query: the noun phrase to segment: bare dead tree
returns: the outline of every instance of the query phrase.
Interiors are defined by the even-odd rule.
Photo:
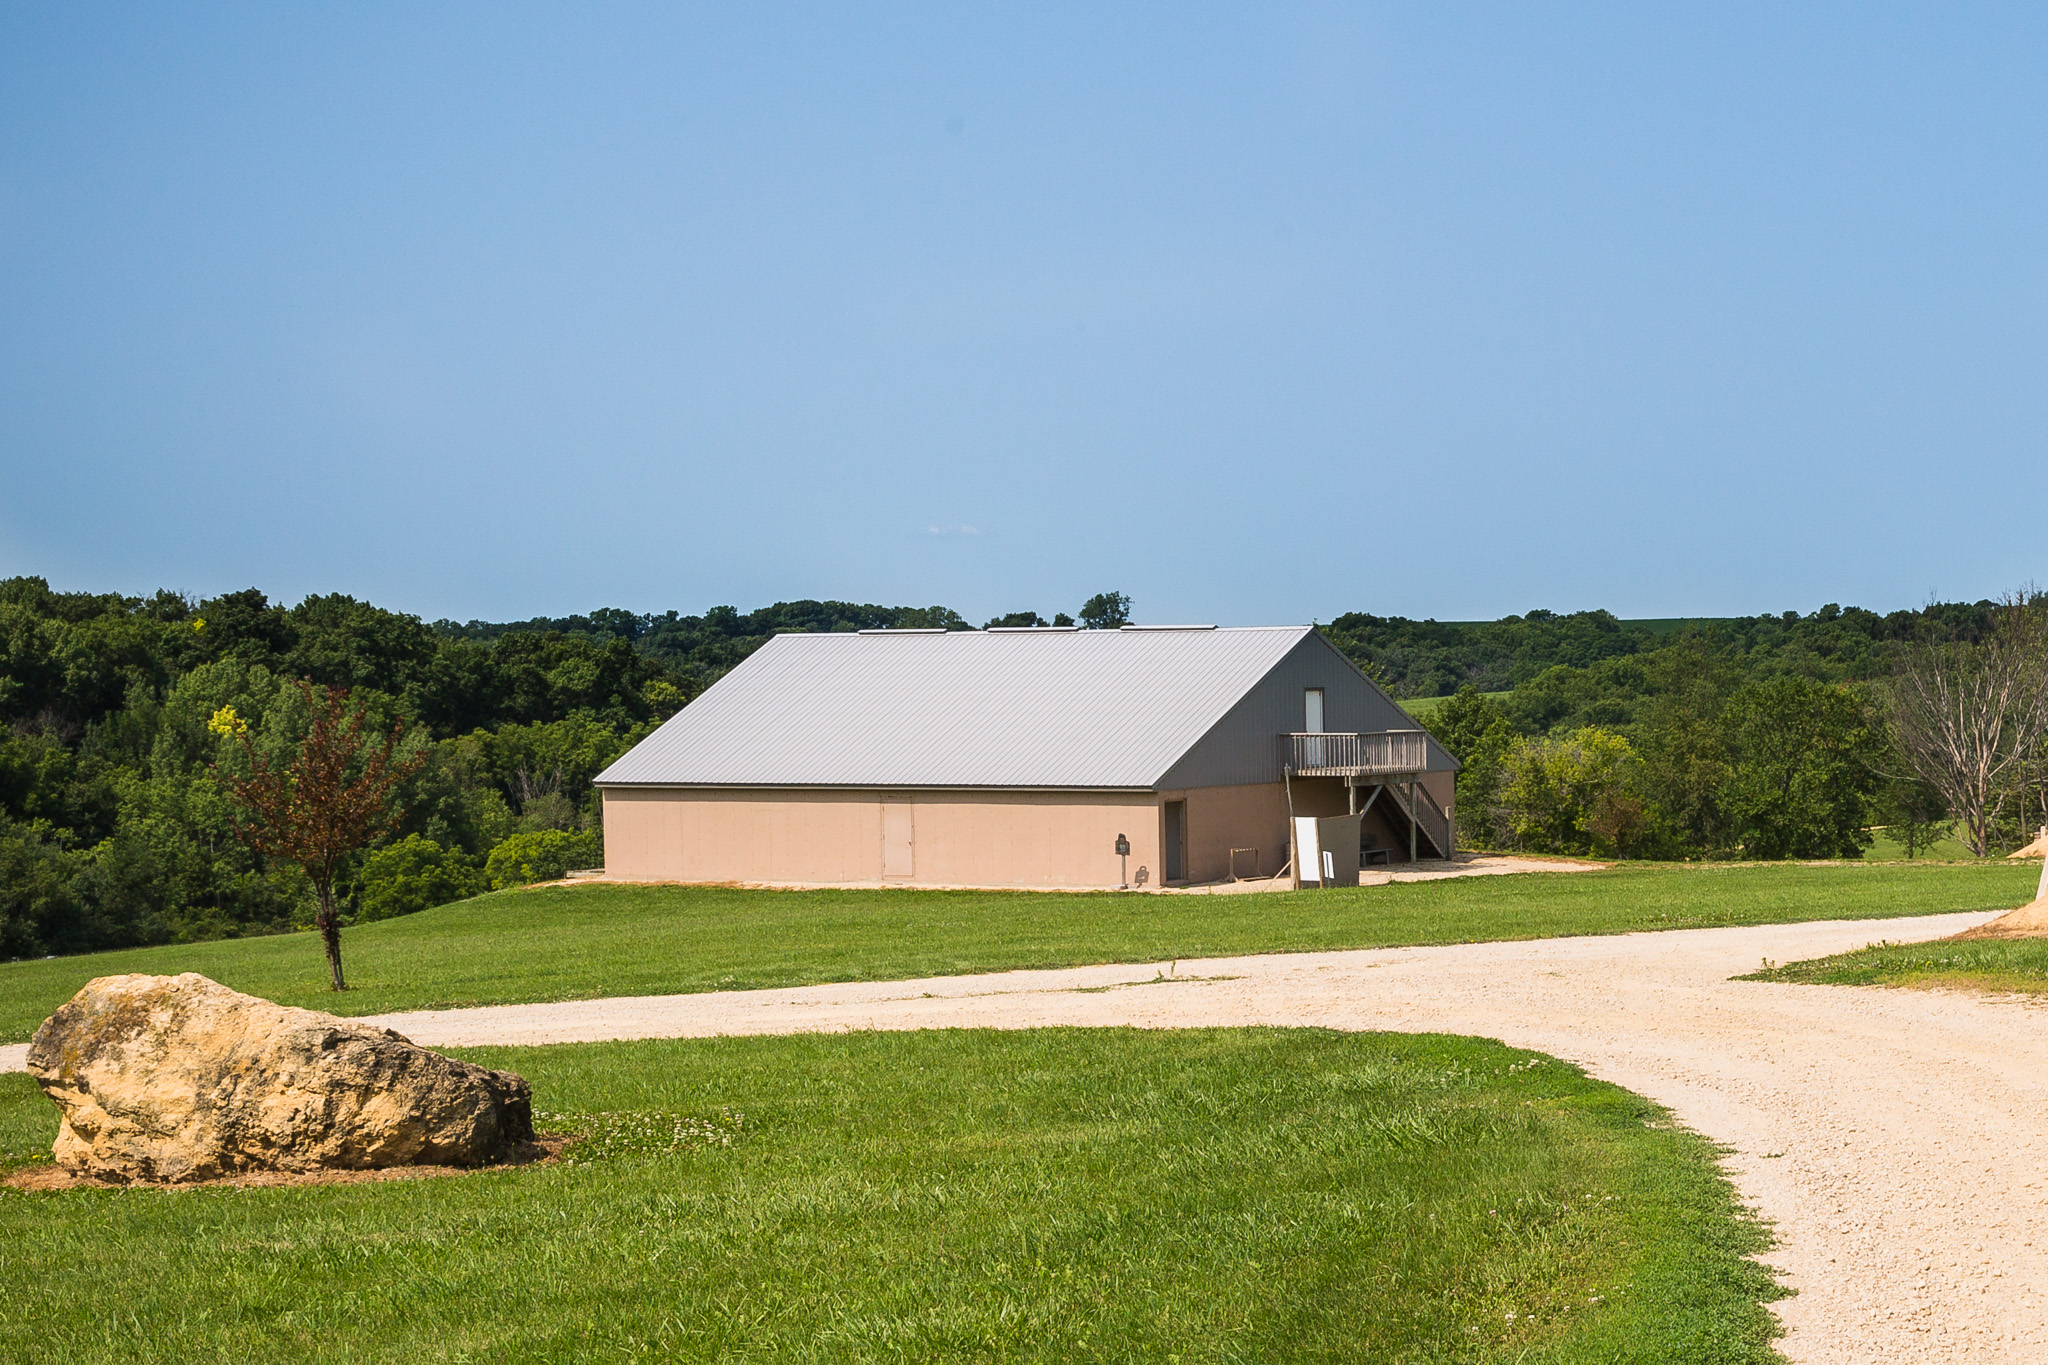
[[[563,784],[563,770],[559,765],[552,770],[535,773],[522,766],[513,775],[512,786],[522,810],[529,804],[559,795]]]
[[[1987,856],[1994,827],[2007,794],[2048,735],[2048,622],[2039,593],[2023,592],[2006,596],[1981,640],[1927,640],[1907,646],[1885,693],[1887,717],[1896,750],[1913,773],[1933,787],[1962,826],[1963,840],[1977,857]]]
[[[246,776],[214,771],[249,818],[235,820],[235,835],[253,851],[299,864],[313,885],[318,901],[315,924],[322,936],[334,990],[346,990],[333,883],[347,857],[396,825],[402,813],[393,801],[395,787],[419,767],[425,756],[395,757],[404,729],[401,721],[377,744],[362,736],[365,711],[349,705],[347,688],[328,688],[322,701],[308,681],[298,685],[313,718],[309,731],[286,762],[277,762],[256,750],[247,726],[227,707],[215,715],[208,728],[239,741],[248,766]]]

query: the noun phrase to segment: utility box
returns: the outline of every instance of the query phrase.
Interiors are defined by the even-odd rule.
[[[1350,814],[1325,817],[1299,816],[1291,820],[1290,847],[1294,887],[1335,886],[1358,886],[1362,814]]]

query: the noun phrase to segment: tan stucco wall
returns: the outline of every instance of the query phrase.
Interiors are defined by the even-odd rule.
[[[610,789],[603,792],[607,875],[626,879],[707,882],[856,883],[1065,888],[1118,886],[1121,867],[1113,845],[1120,832],[1130,839],[1129,869],[1134,881],[1141,866],[1155,885],[1160,872],[1160,799],[1151,793],[957,792],[821,789]],[[884,803],[909,806],[910,875],[884,878]]]
[[[1187,882],[1198,883],[1224,880],[1230,876],[1229,850],[1233,847],[1258,849],[1257,874],[1252,873],[1250,856],[1240,859],[1240,874],[1274,876],[1287,860],[1287,802],[1283,784],[1271,783],[1172,791],[1161,793],[1162,814],[1159,838],[1164,839],[1163,803],[1167,800],[1187,801],[1186,824]]]
[[[1230,877],[1230,848],[1257,848],[1257,871],[1241,858],[1240,873],[1274,876],[1288,858],[1288,795],[1283,783],[1270,783],[1149,793],[929,791],[822,789],[606,789],[603,796],[607,874],[630,880],[839,884],[864,882],[964,886],[1077,888],[1118,886],[1121,866],[1113,850],[1118,833],[1130,839],[1129,873],[1135,883],[1142,867],[1147,885],[1161,884],[1166,801],[1186,801],[1186,882],[1216,882]],[[1340,779],[1296,779],[1293,806],[1298,815],[1336,815],[1347,810],[1347,795]],[[1406,861],[1407,837],[1375,810],[1366,820],[1399,861]],[[886,839],[897,841],[891,862],[884,865]]]

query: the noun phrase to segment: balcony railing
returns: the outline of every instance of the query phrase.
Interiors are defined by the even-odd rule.
[[[1295,776],[1351,776],[1421,772],[1427,767],[1427,738],[1421,729],[1359,733],[1296,733],[1280,735],[1282,764]]]

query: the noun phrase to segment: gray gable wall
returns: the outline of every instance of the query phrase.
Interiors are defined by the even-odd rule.
[[[1418,723],[1319,633],[1308,633],[1227,712],[1219,722],[1163,774],[1154,786],[1165,790],[1275,782],[1282,778],[1278,735],[1300,731],[1305,723],[1304,692],[1311,687],[1325,690],[1324,730],[1342,732],[1421,729]],[[1432,738],[1427,741],[1430,771],[1455,771],[1460,765]]]

